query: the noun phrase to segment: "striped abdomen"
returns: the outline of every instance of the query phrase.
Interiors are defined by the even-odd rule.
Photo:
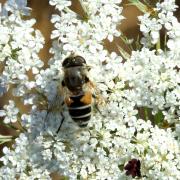
[[[91,95],[90,93],[86,93],[83,95],[71,96],[70,99],[71,103],[68,105],[69,113],[71,117],[79,126],[80,127],[86,127],[91,117]]]

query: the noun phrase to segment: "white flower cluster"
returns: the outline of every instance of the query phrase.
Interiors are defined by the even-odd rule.
[[[83,48],[86,48],[93,52],[97,49],[102,48],[95,44],[102,44],[102,40],[107,38],[111,41],[113,40],[113,36],[120,36],[119,32],[116,28],[119,23],[123,18],[122,14],[121,16],[122,8],[118,6],[121,2],[121,0],[115,0],[103,1],[105,0],[96,1],[84,0],[80,1],[85,15],[81,16],[72,11],[67,7],[71,5],[70,1],[62,2],[57,0],[53,0],[49,2],[52,5],[56,5],[57,9],[61,12],[61,15],[53,15],[52,22],[54,23],[57,30],[53,31],[52,37],[58,37],[61,42],[67,45],[64,45],[63,49],[69,51],[75,51],[81,52]]]
[[[179,62],[180,54],[177,56],[170,52],[161,52],[160,54],[156,54],[154,50],[152,51],[144,47],[141,51],[136,51],[132,52],[131,58],[125,62],[124,67],[124,73],[122,73],[123,79],[129,81],[130,83],[129,85],[134,89],[134,93],[131,100],[136,99],[137,106],[142,107],[142,106],[152,108],[156,114],[160,110],[164,110],[166,115],[165,119],[170,122],[179,120],[180,114],[179,108],[180,106],[180,74],[179,70],[180,66]]]
[[[176,140],[174,135],[172,131],[169,129],[165,130],[163,129],[159,129],[157,126],[153,127],[149,121],[145,122],[139,119],[132,125],[136,127],[136,134],[134,142],[135,143],[134,152],[131,153],[134,155],[137,153],[137,157],[139,155],[139,159],[141,159],[142,165],[141,169],[142,177],[144,174],[144,179],[164,179],[162,180],[171,179],[178,179],[180,175],[179,167],[180,163],[179,164],[180,156],[180,148],[179,141]]]
[[[7,124],[11,122],[12,123],[16,122],[17,120],[17,115],[19,111],[18,108],[15,107],[15,105],[14,101],[10,100],[9,101],[9,105],[5,105],[4,108],[4,110],[0,110],[0,117],[1,117],[5,116],[4,121],[5,124]]]
[[[21,134],[16,140],[15,144],[13,147],[14,151],[13,151],[6,147],[3,149],[3,153],[6,155],[0,159],[2,162],[3,160],[4,165],[0,170],[0,179],[5,180],[22,179],[20,180],[40,179],[45,179],[50,180],[49,172],[43,167],[43,165],[38,167],[34,159],[37,159],[37,155],[38,147],[36,147],[36,151],[32,152],[32,147],[33,145],[24,134]]]
[[[15,177],[19,177],[21,179],[29,179],[33,178],[42,179],[50,179],[49,174],[52,172],[57,172],[61,175],[63,175],[75,180],[78,179],[112,179],[116,180],[123,179],[130,179],[130,177],[126,177],[123,167],[130,159],[135,158],[139,159],[141,162],[141,172],[143,179],[153,179],[155,176],[158,179],[171,177],[173,179],[178,179],[180,171],[178,169],[180,158],[180,148],[174,134],[170,129],[166,130],[161,129],[152,126],[150,121],[145,122],[144,120],[138,119],[134,116],[138,113],[134,108],[134,103],[128,100],[130,92],[128,91],[117,91],[110,95],[111,103],[104,109],[103,113],[106,117],[105,118],[98,113],[94,114],[88,126],[88,128],[80,130],[71,123],[66,122],[57,136],[52,130],[51,134],[37,134],[33,131],[28,134],[21,134],[19,138],[16,139],[16,145],[13,147],[14,151],[4,148],[4,152],[5,156],[1,158],[5,166],[0,169],[1,178],[6,177],[11,180]],[[32,123],[37,126],[31,127],[37,131],[43,131],[42,123],[43,121],[43,114],[39,114],[36,112],[29,117],[27,116],[23,119],[27,119],[31,118]],[[58,126],[59,122],[52,121],[52,123]]]
[[[158,49],[157,51],[148,49],[146,46],[139,51],[133,51],[131,57],[124,65],[125,68],[122,73],[123,79],[127,79],[130,83],[130,85],[135,91],[134,95],[131,99],[136,99],[137,106],[143,107],[142,106],[151,108],[154,110],[154,114],[162,110],[166,120],[171,123],[179,122],[180,118],[180,70],[179,72],[180,66],[180,50],[178,47],[180,43],[179,36],[180,38],[180,24],[177,20],[175,16],[173,16],[173,12],[177,7],[174,1],[165,1],[160,4],[157,4],[158,15],[159,19],[150,19],[150,13],[140,17],[141,21],[140,27],[145,36],[144,38],[148,41],[151,48],[154,43],[147,39],[147,33],[152,32],[152,21],[156,22],[159,26],[164,24],[167,31],[166,38],[169,40],[164,42],[169,47],[169,51],[164,47],[165,50]],[[159,31],[162,27],[156,31],[159,35]],[[166,14],[168,18],[162,16]],[[153,41],[156,40],[152,37]],[[172,15],[168,15],[169,12]],[[145,18],[149,17],[148,19]]]
[[[144,36],[141,41],[144,46],[149,47],[159,42],[160,40],[160,31],[162,31],[164,27],[165,32],[166,34],[171,36],[172,40],[175,41],[177,34],[174,34],[173,31],[176,27],[177,28],[178,23],[176,17],[173,16],[173,11],[175,11],[177,7],[175,4],[175,0],[166,0],[161,3],[157,3],[156,8],[152,9],[149,13],[145,13],[143,16],[139,16],[140,24],[141,22],[140,29],[143,33]],[[172,44],[172,41],[168,42],[167,41],[167,45],[170,49],[173,45]],[[179,34],[179,30],[175,32]]]
[[[34,19],[26,20],[21,19],[22,12],[17,9],[17,4],[13,1],[8,1],[4,6],[2,13],[3,13],[0,17],[0,32],[1,36],[0,41],[0,63],[2,67],[1,69],[0,82],[1,91],[0,94],[2,95],[8,89],[11,84],[15,85],[13,94],[17,96],[22,96],[26,91],[31,89],[34,85],[33,82],[29,81],[28,72],[32,71],[33,74],[37,74],[39,72],[39,68],[43,67],[43,62],[39,59],[38,54],[40,50],[43,46],[44,40],[39,30],[34,30],[32,26],[36,23]],[[4,13],[3,12],[11,12],[9,16]]]
[[[11,150],[6,147],[3,149],[4,155],[0,160],[5,165],[0,168],[0,179],[6,180],[19,179],[25,180],[32,179],[51,179],[51,173],[55,172],[72,180],[84,179],[97,180],[127,180],[136,176],[142,179],[159,179],[166,180],[170,179],[174,180],[180,178],[180,138],[178,134],[180,130],[178,123],[179,114],[180,91],[179,87],[180,81],[179,71],[180,67],[179,61],[180,57],[180,51],[174,48],[167,51],[159,51],[151,50],[145,47],[138,51],[133,51],[130,59],[123,63],[122,58],[114,52],[110,53],[103,47],[103,40],[108,39],[112,41],[114,36],[118,36],[121,34],[116,30],[117,26],[123,18],[121,15],[122,8],[118,6],[121,0],[81,0],[80,2],[84,12],[82,16],[77,14],[70,9],[71,1],[66,0],[50,0],[50,4],[55,6],[60,11],[58,15],[53,15],[52,21],[55,25],[56,30],[53,31],[52,38],[56,38],[50,51],[54,55],[49,62],[49,68],[38,71],[42,65],[39,60],[37,54],[42,44],[42,39],[39,40],[32,36],[34,29],[26,30],[26,37],[32,37],[34,44],[32,52],[29,43],[32,41],[22,38],[18,45],[14,60],[22,66],[22,75],[26,74],[26,70],[32,69],[35,75],[35,81],[32,82],[26,79],[29,88],[22,90],[22,94],[26,94],[24,104],[32,104],[32,108],[30,114],[21,114],[22,125],[28,130],[17,137]],[[88,66],[92,66],[89,72],[89,78],[94,82],[106,101],[106,105],[100,108],[100,113],[93,110],[91,119],[86,128],[80,128],[72,120],[64,104],[62,95],[60,90],[63,77],[62,62],[72,52],[85,58]],[[148,120],[146,121],[138,117],[138,112],[137,107],[146,107],[152,108],[156,112],[163,111],[165,118],[168,122],[176,123],[176,130],[170,128],[164,129],[159,127]],[[173,11],[176,7],[174,3],[169,5],[167,0],[157,5],[157,10],[162,14],[166,14]],[[10,101],[10,106],[6,106],[4,111],[0,111],[2,115],[11,116],[7,121],[12,121],[12,116],[16,116],[18,112],[14,106],[13,102]],[[174,42],[179,35],[178,28],[172,27],[168,35]],[[21,83],[18,76],[7,76],[11,79],[10,83],[20,85],[20,87],[25,84],[22,78]],[[9,62],[12,57],[12,43],[8,39],[7,43],[10,47],[10,55],[5,55],[4,60]],[[140,161],[140,166],[137,171],[137,166],[127,166],[132,159]],[[24,48],[32,53],[30,56],[21,56]],[[63,118],[65,118],[58,135],[56,132]],[[14,27],[13,22],[10,27],[4,25],[8,30]],[[32,87],[35,94],[28,92]],[[142,27],[145,22],[141,21],[141,30],[144,31]],[[145,28],[150,29],[151,22]],[[20,62],[21,57],[26,59]],[[155,19],[154,24],[159,23]],[[37,64],[33,64],[36,59]],[[152,32],[148,29],[148,33]],[[35,55],[31,55],[36,51]],[[150,41],[150,44],[155,43]]]

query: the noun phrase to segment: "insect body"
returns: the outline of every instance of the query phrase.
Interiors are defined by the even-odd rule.
[[[91,117],[92,92],[87,88],[87,84],[91,84],[88,77],[87,78],[88,67],[84,58],[80,56],[70,56],[63,61],[62,65],[64,69],[64,78],[62,82],[62,86],[67,89],[67,95],[65,98],[65,102],[67,106],[71,117],[79,126],[80,127],[86,127]]]

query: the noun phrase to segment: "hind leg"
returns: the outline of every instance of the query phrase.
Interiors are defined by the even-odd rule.
[[[61,113],[62,119],[60,123],[60,125],[57,131],[55,132],[58,134],[60,130],[65,119],[64,115],[62,114],[64,113]]]

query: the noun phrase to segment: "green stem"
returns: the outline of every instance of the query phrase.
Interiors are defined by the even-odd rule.
[[[131,44],[130,45],[128,41],[130,40],[122,33],[121,34],[120,39],[124,42],[129,50],[132,51],[134,50]]]
[[[28,130],[27,129],[23,127],[20,120],[19,119],[18,117],[17,121],[19,125],[21,128],[22,133],[23,132]]]
[[[148,108],[145,107],[144,109],[144,113],[146,121],[149,120],[149,115]]]
[[[85,7],[82,0],[79,0],[79,2],[83,11],[83,15],[81,16],[84,21],[88,21],[89,17],[89,15],[86,8]]]
[[[18,137],[19,136],[6,136],[0,135],[0,144],[4,144],[4,143],[12,141]]]
[[[156,44],[156,50],[157,50],[161,49],[160,36],[159,39],[157,43]]]

